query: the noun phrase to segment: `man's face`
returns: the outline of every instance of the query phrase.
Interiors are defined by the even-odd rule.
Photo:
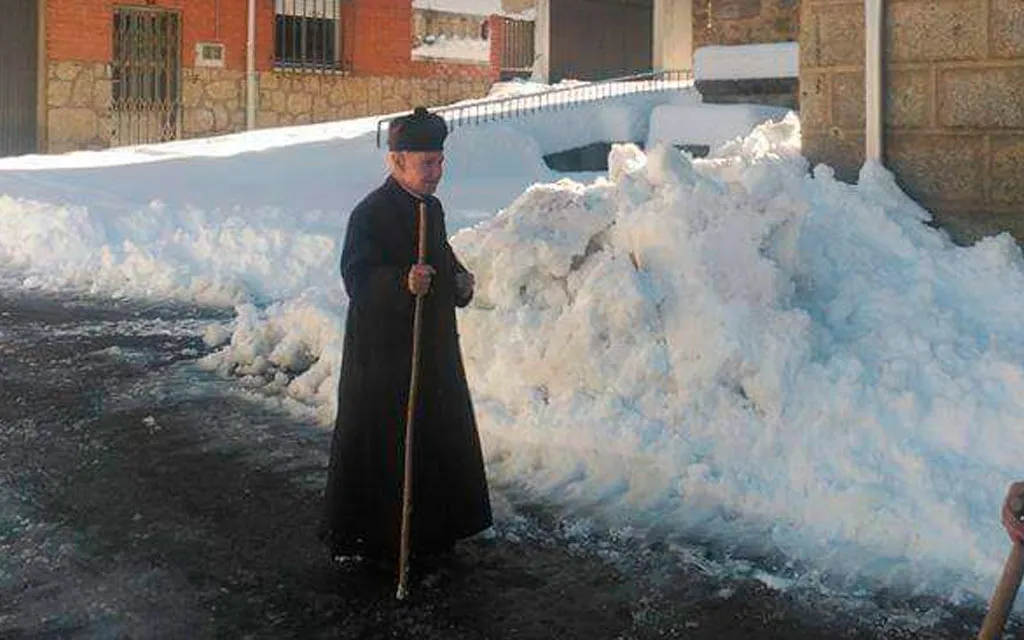
[[[435,151],[428,152],[402,152],[398,154],[395,163],[395,178],[411,191],[420,195],[430,195],[434,193],[443,175],[443,169],[444,157],[443,152]]]

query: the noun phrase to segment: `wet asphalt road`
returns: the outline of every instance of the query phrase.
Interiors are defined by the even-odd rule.
[[[463,544],[452,561],[414,573],[410,601],[395,603],[391,576],[330,564],[314,535],[331,434],[298,409],[245,391],[194,366],[206,349],[199,336],[205,324],[231,319],[224,311],[0,292],[0,638],[584,638],[785,639],[836,638],[966,638],[976,633],[981,611],[886,595],[856,602],[774,591],[753,579],[724,579],[699,560],[670,551],[664,541],[592,540],[582,546],[564,533],[552,507],[533,503],[513,487],[494,486],[497,521],[494,539]]]

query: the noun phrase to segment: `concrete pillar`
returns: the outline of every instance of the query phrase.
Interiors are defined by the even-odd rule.
[[[692,69],[693,37],[693,0],[654,0],[653,24],[653,65],[656,70],[665,69]]]
[[[532,76],[534,80],[546,83],[550,82],[550,0],[537,0],[535,11],[535,36],[534,40],[535,58]]]

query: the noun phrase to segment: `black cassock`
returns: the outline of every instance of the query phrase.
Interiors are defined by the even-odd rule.
[[[414,296],[407,290],[406,277],[417,256],[417,203],[421,201],[390,178],[355,208],[349,222],[340,266],[349,299],[336,421],[320,536],[334,555],[360,555],[384,559],[396,559],[400,542],[405,420],[410,378]],[[427,197],[427,262],[437,271],[424,301],[417,410],[415,414],[412,535],[413,555],[445,550],[456,540],[478,533],[491,525],[492,517],[480,444],[459,345],[455,309],[469,304],[469,299],[457,299],[454,274],[465,271],[448,243],[443,210],[437,198]]]

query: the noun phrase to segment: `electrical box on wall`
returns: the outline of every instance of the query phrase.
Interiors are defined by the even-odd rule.
[[[222,68],[224,65],[225,51],[225,47],[223,43],[203,42],[198,42],[195,48],[195,65],[198,67],[211,67]]]

